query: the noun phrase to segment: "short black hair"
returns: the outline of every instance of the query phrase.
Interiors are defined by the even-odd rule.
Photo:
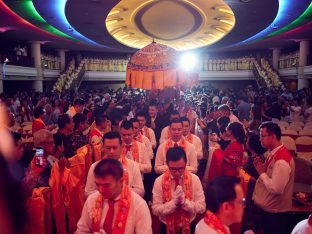
[[[230,113],[230,108],[227,104],[223,104],[219,106],[218,109],[218,110],[225,111],[229,113]]]
[[[133,123],[137,122],[138,124],[139,122],[140,121],[136,118],[132,118],[129,120],[133,126]]]
[[[81,98],[77,98],[74,102],[73,104],[74,106],[78,105],[81,106],[85,105],[85,101]]]
[[[12,133],[11,131],[14,141],[15,145],[17,145],[17,142],[22,139],[22,134],[20,132],[14,131]]]
[[[143,111],[139,111],[136,115],[136,117],[140,116],[138,117],[142,117],[146,118],[146,113]]]
[[[103,113],[97,113],[95,116],[95,123],[96,125],[100,125],[106,121],[107,119],[106,115]]]
[[[127,120],[124,121],[123,120],[120,126],[120,129],[123,128],[127,130],[131,129],[132,128],[133,130],[133,126],[131,122]]]
[[[58,121],[58,125],[59,129],[64,129],[67,123],[68,125],[70,122],[70,116],[67,114],[63,114],[59,116]]]
[[[111,131],[107,133],[103,136],[103,144],[105,140],[108,139],[118,139],[120,144],[122,144],[122,142],[121,137],[119,133],[114,131]]]
[[[244,144],[245,142],[246,135],[245,132],[244,128],[242,124],[238,122],[231,122],[227,127],[227,129],[231,131],[232,133],[232,134],[237,141],[238,142],[241,144]]]
[[[157,101],[156,100],[152,100],[149,104],[148,106],[150,107],[151,106],[155,106],[157,109]]]
[[[177,161],[181,159],[182,157],[184,161],[187,162],[186,154],[183,148],[179,146],[175,147],[169,148],[166,154],[166,160],[167,164],[171,161]]]
[[[57,146],[61,146],[63,143],[63,138],[61,134],[54,134],[53,137],[54,141],[54,145]]]
[[[102,177],[111,176],[116,180],[118,180],[122,178],[123,176],[123,169],[122,165],[119,161],[115,159],[108,158],[102,160],[95,166],[94,171],[94,176],[98,178]]]
[[[78,128],[80,123],[84,123],[87,119],[87,117],[82,113],[76,113],[73,118],[74,125],[74,129],[77,129]]]
[[[180,117],[180,113],[176,110],[174,110],[170,113],[170,117],[173,115],[179,115]]]
[[[268,133],[270,134],[274,134],[276,136],[277,140],[280,140],[281,138],[281,130],[279,126],[277,124],[270,121],[265,121],[267,122],[264,122],[260,125],[259,130],[262,130],[260,129],[265,128]]]
[[[238,177],[226,176],[220,176],[213,178],[210,182],[209,181],[205,190],[206,205],[207,209],[214,213],[218,212],[222,203],[226,202],[233,201],[236,199],[236,195],[235,186],[240,184],[240,180]]]
[[[175,118],[170,121],[170,126],[174,123],[181,123],[182,125],[182,122],[180,118]]]
[[[183,117],[181,117],[180,120],[182,122],[188,122],[190,125],[190,120],[185,116]]]
[[[257,134],[253,133],[248,136],[248,138],[247,143],[250,149],[252,149],[256,154],[261,155],[265,153],[266,151],[266,149],[262,147],[260,140],[260,138],[259,134]]]
[[[35,108],[34,111],[34,118],[39,118],[40,116],[41,115],[45,113],[45,111],[43,107],[39,106]]]
[[[226,127],[230,122],[230,121],[229,117],[223,116],[221,118],[220,116],[217,120],[217,123],[222,127]]]

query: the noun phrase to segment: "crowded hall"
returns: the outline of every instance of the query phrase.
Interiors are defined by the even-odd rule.
[[[309,0],[71,0],[0,0],[0,234],[218,234],[312,234],[312,4]]]

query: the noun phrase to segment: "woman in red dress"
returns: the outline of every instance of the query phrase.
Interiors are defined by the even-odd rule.
[[[224,153],[222,168],[222,174],[228,176],[238,176],[238,172],[237,168],[243,166],[243,162],[244,146],[246,135],[243,127],[241,123],[236,122],[232,122],[227,126],[226,133],[227,136],[230,141],[230,144],[225,148]]]

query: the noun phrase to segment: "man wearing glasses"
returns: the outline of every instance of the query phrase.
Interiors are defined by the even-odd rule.
[[[166,162],[169,169],[156,179],[154,185],[152,193],[153,193],[153,198],[152,211],[155,216],[159,216],[161,222],[160,233],[194,233],[195,225],[193,221],[196,215],[205,212],[205,199],[203,189],[199,178],[194,174],[189,172],[186,168],[186,155],[184,149],[179,146],[168,149],[166,156]]]
[[[263,122],[260,127],[260,140],[263,147],[269,150],[269,152],[264,164],[263,164],[259,158],[254,161],[254,165],[257,171],[260,175],[256,183],[253,196],[253,199],[261,211],[260,214],[261,225],[265,234],[278,233],[287,233],[286,226],[286,218],[287,212],[291,210],[292,206],[292,195],[293,191],[295,166],[294,161],[290,153],[282,144],[280,140],[281,138],[281,130],[279,126],[272,122]]]
[[[243,190],[240,184],[240,179],[236,177],[226,176],[219,176],[210,181],[207,185],[205,192],[207,211],[204,218],[200,220],[196,227],[195,234],[220,233],[230,233],[229,225],[241,222],[245,205],[245,200]]]

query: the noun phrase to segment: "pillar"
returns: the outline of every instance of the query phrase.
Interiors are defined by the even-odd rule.
[[[3,74],[5,71],[5,65],[7,64],[3,63],[4,64],[0,65],[1,66],[0,77],[0,93],[3,93],[3,79],[4,75]]]
[[[306,77],[305,79],[304,72],[304,68],[307,64],[307,61],[310,50],[310,41],[304,40],[302,41],[300,41],[299,58],[298,77],[298,90],[309,87],[309,82]]]
[[[43,92],[43,71],[41,61],[41,45],[39,41],[35,41],[31,42],[31,57],[33,58],[35,67],[37,70],[37,76],[33,82],[32,86],[35,91],[38,92]]]
[[[278,71],[279,65],[278,67],[279,63],[280,53],[281,52],[280,48],[273,48],[273,54],[272,58],[273,56],[272,63],[274,64],[272,64],[275,71]]]
[[[63,50],[58,50],[58,55],[60,59],[60,70],[63,71],[65,70],[65,62],[66,64],[65,56],[65,52],[67,51]]]

